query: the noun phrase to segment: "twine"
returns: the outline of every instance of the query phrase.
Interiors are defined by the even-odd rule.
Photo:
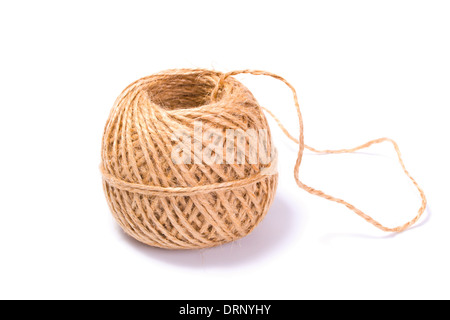
[[[262,110],[272,116],[283,132],[299,146],[294,172],[294,177],[298,186],[310,193],[345,206],[381,230],[389,232],[402,232],[417,222],[425,210],[427,201],[424,192],[406,169],[397,143],[390,138],[380,138],[350,149],[328,150],[317,150],[304,144],[303,122],[296,91],[292,85],[283,78],[273,73],[254,70],[242,70],[225,73],[200,69],[176,69],[162,72],[139,80],[128,86],[116,100],[105,128],[103,139],[101,169],[105,194],[112,213],[124,231],[139,241],[152,246],[173,249],[205,248],[236,240],[250,233],[265,215],[273,200],[277,183],[276,156],[270,164],[250,164],[248,151],[243,164],[175,164],[170,156],[174,146],[171,136],[181,130],[194,137],[193,121],[200,121],[210,128],[223,131],[230,129],[266,129],[269,134],[264,149],[273,150],[269,127]],[[330,154],[354,152],[382,142],[389,142],[393,145],[402,168],[419,192],[422,202],[417,214],[412,220],[400,226],[392,228],[386,227],[349,203],[306,185],[299,178],[299,170],[305,148],[314,152]],[[245,73],[272,77],[285,83],[292,91],[300,128],[298,139],[294,138],[272,112],[260,106],[249,90],[232,76]],[[235,147],[234,153],[246,152]]]
[[[107,200],[114,217],[126,233],[148,245],[173,249],[188,249],[209,247],[236,240],[250,233],[266,214],[274,198],[278,176],[275,162],[251,164],[246,148],[249,142],[243,145],[243,151],[235,147],[234,154],[245,152],[244,164],[219,164],[207,165],[201,162],[176,164],[172,161],[171,154],[176,143],[171,137],[178,132],[184,132],[191,137],[195,136],[194,121],[200,121],[206,127],[224,132],[229,129],[241,130],[269,128],[262,110],[249,90],[234,78],[221,79],[223,74],[215,71],[182,69],[167,71],[140,79],[126,88],[116,101],[106,125],[103,138],[101,171],[103,175],[103,184]],[[268,150],[272,149],[270,131],[264,147]],[[220,81],[220,90],[214,89]],[[215,96],[210,96],[214,90]]]

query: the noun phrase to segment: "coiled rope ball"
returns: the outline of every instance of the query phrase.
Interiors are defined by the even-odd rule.
[[[227,130],[267,129],[269,136],[264,147],[272,150],[269,126],[261,108],[251,93],[243,84],[231,77],[224,80],[216,97],[212,96],[213,90],[221,80],[222,73],[208,70],[183,70],[166,71],[143,78],[129,85],[117,99],[106,125],[103,138],[102,159],[103,184],[106,197],[113,215],[124,231],[139,241],[152,246],[173,249],[188,249],[212,247],[241,238],[250,233],[266,214],[274,198],[278,176],[272,164],[250,164],[248,151],[242,164],[231,164],[179,163],[173,163],[172,152],[178,143],[172,136],[178,132],[183,132],[194,138],[194,122],[201,122],[203,127],[219,130],[225,135]],[[234,149],[235,156],[246,150]],[[246,143],[238,145],[248,149],[249,138]]]
[[[345,206],[376,227],[386,232],[402,232],[417,222],[425,211],[427,203],[424,192],[406,169],[396,142],[388,138],[376,139],[354,148],[321,151],[304,144],[303,121],[295,88],[283,78],[270,72],[251,70],[242,70],[225,73],[201,69],[175,69],[161,72],[138,80],[127,87],[116,100],[105,127],[102,143],[102,163],[100,167],[103,178],[103,185],[108,204],[115,218],[125,232],[139,241],[152,246],[170,249],[191,249],[212,247],[244,237],[252,231],[266,214],[274,198],[278,176],[276,169],[276,153],[271,140],[270,131],[263,109],[273,117],[284,133],[298,145],[297,160],[294,167],[294,179],[299,187],[310,193]],[[421,205],[415,217],[405,224],[395,227],[386,227],[348,202],[306,185],[298,177],[304,149],[320,153],[350,153],[383,142],[391,142],[396,152],[401,168],[417,189],[421,198]],[[260,106],[250,91],[232,76],[243,73],[268,76],[284,82],[292,91],[300,128],[298,139],[292,136],[271,111]],[[197,150],[209,149],[208,141],[197,135],[197,123],[202,125],[202,130],[212,130],[224,138],[229,130],[245,132],[265,132],[265,139],[258,139],[258,150],[268,150],[270,155],[266,161],[259,157],[255,159],[249,151],[255,145],[249,134],[230,148],[225,139],[214,142],[226,151],[226,158],[236,159],[240,157],[241,161],[207,162]],[[180,146],[189,145],[188,152],[191,161],[180,162],[173,157]]]

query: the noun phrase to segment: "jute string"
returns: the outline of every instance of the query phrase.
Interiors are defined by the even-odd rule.
[[[295,88],[281,76],[268,72],[256,70],[239,70],[226,73],[221,77],[221,81],[230,76],[241,74],[247,74],[268,76],[281,81],[287,85],[292,91],[300,128],[299,133],[299,138],[297,139],[292,136],[277,117],[272,112],[266,108],[262,107],[276,122],[286,136],[299,145],[297,160],[294,169],[294,177],[298,186],[304,190],[314,195],[342,204],[376,227],[386,232],[401,232],[407,229],[416,223],[425,211],[427,203],[425,193],[408,171],[405,166],[398,144],[393,140],[389,138],[381,138],[373,140],[356,147],[347,149],[327,150],[319,150],[304,144],[303,120],[299,105],[298,98]],[[418,191],[422,200],[421,205],[416,216],[411,220],[403,225],[391,228],[383,225],[351,204],[342,199],[329,195],[322,191],[311,187],[303,183],[299,178],[299,170],[305,148],[313,152],[327,154],[351,153],[384,142],[390,142],[393,146],[396,152],[400,164],[405,174],[412,182]],[[218,85],[212,93],[213,97],[217,94],[218,88],[220,87],[220,83]]]
[[[126,88],[116,100],[105,127],[102,145],[102,163],[100,167],[103,178],[103,186],[108,203],[115,218],[124,231],[139,241],[154,246],[171,249],[190,249],[212,247],[241,238],[250,233],[264,217],[273,201],[277,185],[276,154],[269,163],[249,161],[248,140],[245,145],[233,148],[234,155],[244,153],[246,162],[238,164],[206,164],[199,161],[192,163],[174,163],[171,154],[177,143],[171,138],[178,132],[184,132],[195,140],[194,121],[201,121],[205,127],[225,132],[229,129],[244,130],[266,129],[268,133],[268,139],[264,141],[264,149],[273,150],[269,127],[263,110],[273,117],[284,133],[300,146],[294,169],[294,177],[298,186],[310,193],[344,205],[373,225],[384,231],[399,232],[405,230],[419,220],[426,207],[425,194],[406,169],[397,144],[389,138],[375,139],[355,148],[335,150],[317,150],[304,144],[303,121],[296,92],[293,86],[283,78],[273,73],[254,70],[242,70],[225,73],[200,69],[176,69],[165,71],[137,80]],[[306,185],[299,178],[299,170],[305,148],[317,153],[351,153],[381,142],[389,142],[393,144],[404,172],[409,177],[420,193],[422,204],[415,218],[401,226],[389,229],[349,203]],[[269,76],[285,83],[292,91],[300,128],[298,139],[293,137],[271,111],[260,106],[249,90],[232,76],[239,74],[248,74]],[[195,150],[191,150],[191,157],[200,160]],[[194,141],[202,147],[207,147],[205,141]]]
[[[248,149],[249,141],[231,150],[231,155],[245,154],[245,162],[239,163],[207,164],[201,161],[195,149],[188,148],[194,161],[185,163],[175,163],[171,157],[173,149],[184,140],[177,142],[172,139],[178,133],[183,132],[200,144],[200,148],[207,148],[207,142],[196,139],[194,122],[201,122],[204,128],[218,130],[224,136],[228,129],[247,131],[267,128],[268,138],[264,140],[264,150],[273,150],[268,123],[260,106],[246,87],[233,78],[221,79],[222,72],[206,70],[176,69],[166,71],[140,79],[128,86],[116,100],[107,122],[103,136],[101,172],[103,176],[103,186],[108,203],[115,218],[124,231],[139,241],[152,246],[170,249],[191,249],[211,247],[236,240],[249,234],[264,217],[273,201],[277,185],[276,156],[268,163],[251,163]],[[220,92],[215,94],[215,99],[211,99],[211,93],[220,80],[221,84]]]

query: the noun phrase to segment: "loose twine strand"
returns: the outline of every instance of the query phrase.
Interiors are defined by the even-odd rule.
[[[216,99],[220,88],[224,80],[229,77],[240,74],[247,74],[267,76],[274,78],[283,82],[291,89],[298,117],[299,125],[299,138],[297,139],[292,136],[277,117],[271,111],[266,108],[262,107],[276,122],[286,136],[299,145],[298,155],[294,169],[294,177],[298,186],[311,194],[336,202],[345,206],[376,227],[386,232],[401,232],[407,229],[416,223],[424,213],[427,203],[425,193],[405,167],[398,144],[393,140],[389,138],[381,138],[373,140],[356,147],[348,149],[326,150],[319,150],[304,144],[303,120],[299,105],[298,98],[295,88],[286,80],[280,76],[269,72],[257,70],[245,70],[233,71],[222,74],[218,83],[211,95],[213,100]],[[389,142],[393,145],[398,157],[399,162],[405,174],[412,182],[419,192],[421,199],[421,205],[416,216],[410,221],[398,227],[390,228],[383,225],[351,204],[342,199],[329,195],[322,191],[311,187],[303,183],[299,178],[299,170],[305,148],[313,152],[324,154],[330,154],[351,153],[383,142]]]

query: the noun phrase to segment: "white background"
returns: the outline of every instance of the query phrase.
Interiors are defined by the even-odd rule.
[[[1,146],[0,169],[0,298],[114,299],[212,299],[270,298],[302,299],[332,298],[351,299],[450,298],[449,229],[450,225],[448,152],[450,95],[450,2],[438,1],[239,1],[2,1],[0,5],[0,64]],[[276,200],[264,221],[245,239],[213,249],[196,251],[168,251],[144,246],[124,235],[111,216],[103,194],[99,169],[101,135],[111,106],[123,88],[136,79],[169,68],[213,68],[224,72],[239,69],[262,69],[282,75],[298,89],[304,119],[306,143],[317,148],[340,148],[353,146],[385,135],[399,142],[407,167],[428,195],[429,207],[417,226],[402,234],[385,234],[340,205],[310,195],[296,186],[292,173],[297,149],[270,120],[273,136],[280,154],[280,180]],[[345,199],[390,227],[412,219],[420,205],[419,196],[402,172],[391,146],[386,144],[355,155],[318,156],[307,153],[301,168],[300,177],[308,184]],[[277,114],[295,136],[299,133],[291,93],[282,83],[271,79],[247,75],[236,77],[251,89],[259,102]]]

